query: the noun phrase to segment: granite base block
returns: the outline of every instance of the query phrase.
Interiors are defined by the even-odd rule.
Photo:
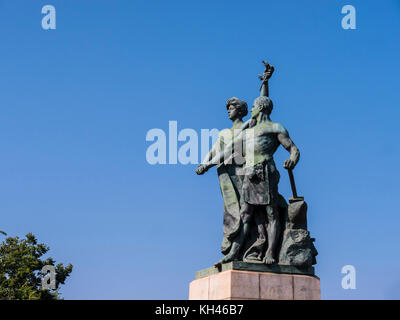
[[[317,300],[321,299],[320,284],[319,278],[314,275],[292,274],[235,270],[230,269],[202,277],[195,280],[190,283],[189,296],[189,300]]]

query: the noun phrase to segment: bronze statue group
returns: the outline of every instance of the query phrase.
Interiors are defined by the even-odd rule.
[[[221,251],[225,256],[215,264],[218,268],[223,264],[237,260],[252,263],[271,265],[291,265],[302,268],[308,268],[316,263],[315,257],[317,253],[307,227],[307,205],[302,197],[298,197],[295,191],[294,180],[291,180],[294,197],[289,199],[290,205],[278,191],[280,176],[275,164],[273,156],[280,144],[290,153],[290,157],[284,163],[284,167],[292,175],[292,171],[300,159],[300,152],[289,136],[288,132],[282,124],[272,121],[270,115],[273,109],[273,102],[269,97],[268,82],[274,71],[274,67],[263,61],[265,68],[263,75],[259,77],[262,82],[260,90],[261,94],[254,101],[251,111],[251,118],[244,123],[243,119],[248,113],[247,102],[235,97],[226,100],[226,108],[230,119],[233,123],[232,128],[221,131],[216,143],[195,171],[200,175],[216,165],[224,204],[223,224],[224,234]]]

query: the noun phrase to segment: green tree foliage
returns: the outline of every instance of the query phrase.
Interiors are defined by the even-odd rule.
[[[7,237],[0,245],[0,300],[13,300],[17,299],[30,300],[48,299],[52,300],[56,299],[60,299],[59,286],[63,284],[72,271],[72,264],[64,267],[62,263],[56,264],[52,258],[48,258],[44,260],[39,259],[51,249],[47,245],[39,243],[33,234],[29,233],[24,240],[17,237]],[[42,289],[42,280],[45,275],[41,274],[41,270],[46,265],[50,265],[55,266],[56,274],[56,290],[46,289]]]

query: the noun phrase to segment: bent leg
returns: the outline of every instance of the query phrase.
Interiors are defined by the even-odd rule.
[[[239,252],[249,232],[250,226],[250,219],[251,221],[253,210],[254,212],[253,206],[247,203],[243,203],[241,210],[241,218],[243,224],[240,233],[233,242],[230,252],[223,258],[214,265],[219,267],[221,264],[230,262],[236,259]]]

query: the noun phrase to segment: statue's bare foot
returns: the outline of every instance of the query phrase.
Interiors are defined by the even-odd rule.
[[[264,259],[264,263],[267,265],[271,265],[276,263],[275,259],[271,256],[272,255],[267,254]]]
[[[213,265],[216,267],[220,267],[222,264],[230,262],[234,260],[235,259],[235,255],[227,254],[229,255],[227,255],[216,263]]]

